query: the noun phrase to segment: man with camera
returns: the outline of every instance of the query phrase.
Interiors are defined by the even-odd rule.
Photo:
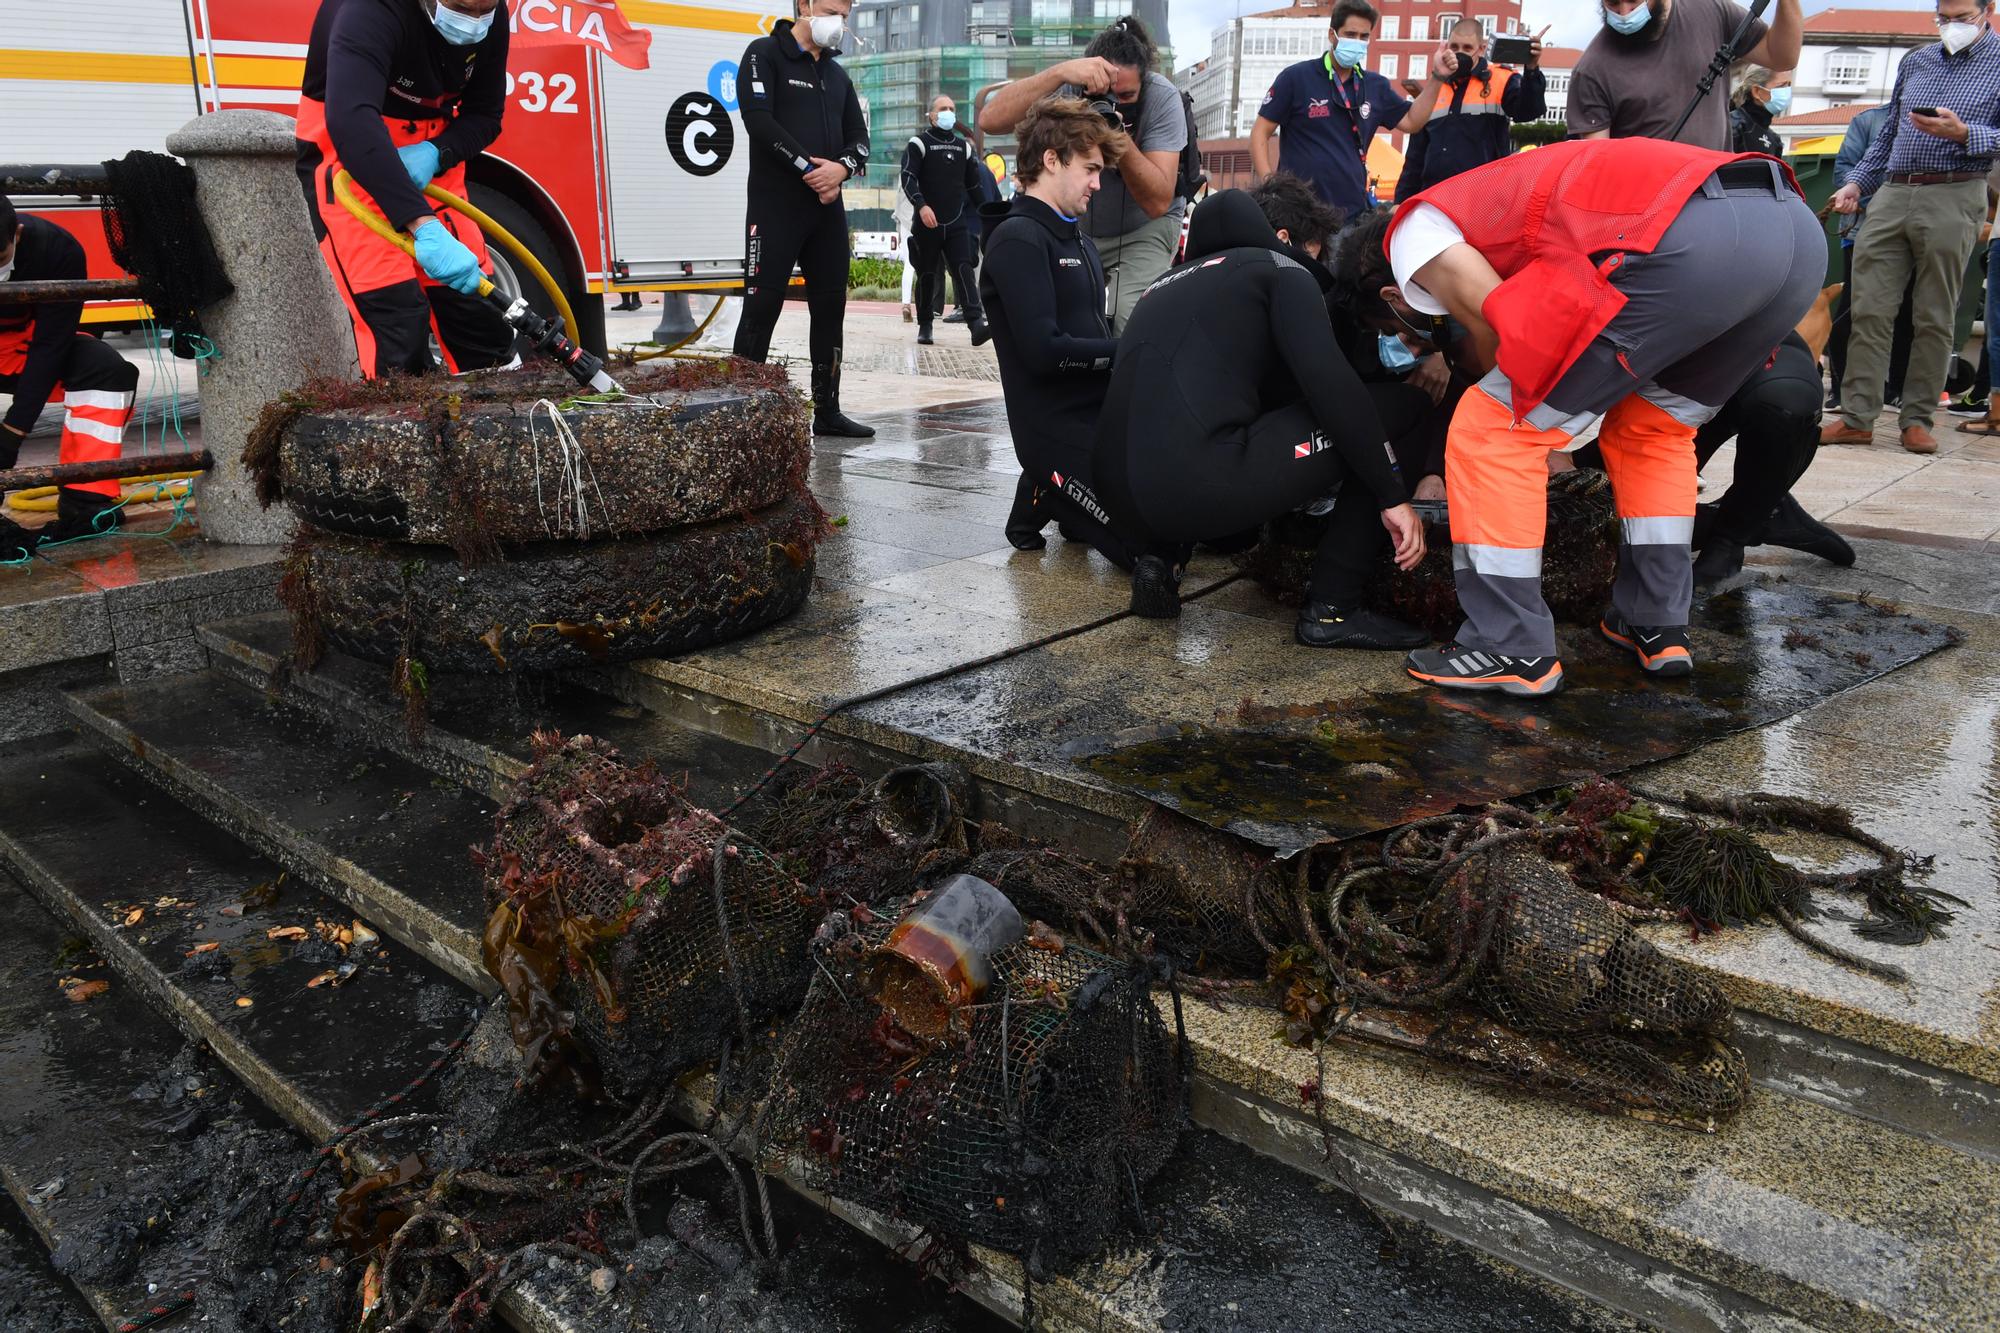
[[[1852,326],[1845,379],[1841,386],[1842,419],[1826,425],[1821,444],[1868,444],[1879,411],[1900,294],[1914,276],[1912,351],[1899,415],[1902,447],[1915,454],[1932,454],[1938,448],[1930,427],[1948,368],[1955,312],[1962,278],[1986,217],[1986,176],[2000,152],[2000,38],[1990,30],[1990,0],[1939,0],[1935,17],[1942,41],[1905,56],[1880,132],[1831,199],[1832,208],[1845,215],[1857,212],[1863,194],[1871,192],[1869,220],[1853,250]]]
[[[988,134],[1011,134],[1029,109],[1047,96],[1083,97],[1117,128],[1124,142],[1102,174],[1102,185],[1081,220],[1083,234],[1093,239],[1107,278],[1107,306],[1114,332],[1121,332],[1141,294],[1170,267],[1177,252],[1185,207],[1183,157],[1190,144],[1190,118],[1179,91],[1155,67],[1157,48],[1137,18],[1122,17],[1092,40],[1084,55],[998,89],[980,112],[979,125]]]
[[[1441,103],[1423,129],[1409,139],[1404,170],[1394,193],[1398,203],[1442,180],[1512,153],[1511,123],[1539,120],[1546,114],[1546,77],[1539,65],[1546,28],[1532,37],[1502,37],[1495,42],[1495,63],[1488,60],[1486,31],[1480,21],[1466,16],[1452,25],[1446,41],[1458,68],[1437,100]],[[1517,59],[1522,67],[1518,71],[1508,66]]]
[[[1250,148],[1254,173],[1260,180],[1279,170],[1308,179],[1326,202],[1351,221],[1375,207],[1365,160],[1377,131],[1416,133],[1427,124],[1445,81],[1457,75],[1457,59],[1442,41],[1434,54],[1428,80],[1413,104],[1405,99],[1387,76],[1366,67],[1367,49],[1379,15],[1366,0],[1339,0],[1332,11],[1329,33],[1331,49],[1322,56],[1284,68],[1267,93],[1252,130]],[[1274,135],[1280,140],[1275,154],[1270,143]]]
[[[972,344],[979,347],[990,338],[974,280],[975,256],[972,219],[981,201],[979,176],[987,171],[964,138],[956,132],[955,102],[946,94],[934,97],[927,127],[908,141],[902,160],[901,188],[916,210],[910,238],[911,258],[917,273],[918,344],[933,344],[932,322],[942,301],[945,265],[949,265],[968,318]]]

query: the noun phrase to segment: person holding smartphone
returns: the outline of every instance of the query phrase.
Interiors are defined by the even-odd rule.
[[[1899,411],[1900,442],[1908,452],[1929,455],[1938,447],[1930,429],[1948,368],[1960,283],[1986,217],[1986,177],[2000,151],[2000,39],[1990,29],[1990,0],[1940,0],[1935,14],[1941,41],[1906,55],[1881,128],[1866,154],[1831,197],[1833,210],[1851,215],[1870,192],[1869,220],[1854,248],[1851,327],[1846,372],[1841,387],[1842,417],[1822,429],[1821,444],[1870,444],[1890,357],[1896,315],[1904,288],[1914,280],[1910,361]]]
[[[1532,36],[1500,37],[1492,45],[1509,58],[1489,62],[1486,32],[1480,20],[1466,16],[1452,25],[1446,41],[1457,68],[1438,96],[1438,104],[1427,124],[1409,140],[1404,169],[1394,193],[1398,203],[1445,179],[1514,152],[1509,125],[1541,119],[1546,113],[1546,77],[1539,65],[1546,28]],[[1508,67],[1517,60],[1521,68]]]

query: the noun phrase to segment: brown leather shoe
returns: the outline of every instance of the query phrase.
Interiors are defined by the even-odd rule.
[[[1929,429],[1921,424],[1913,424],[1902,429],[1901,442],[1904,449],[1914,454],[1927,455],[1934,454],[1937,450],[1937,442]]]
[[[1873,442],[1872,432],[1853,428],[1841,419],[1836,419],[1823,425],[1820,435],[1820,445],[1841,444],[1856,444],[1865,445]]]

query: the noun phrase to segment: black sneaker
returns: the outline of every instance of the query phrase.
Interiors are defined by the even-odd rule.
[[[963,309],[955,309],[950,313],[942,316],[942,322],[948,324],[963,324],[967,322],[967,317]]]
[[[1842,410],[1842,405],[1839,388],[1837,385],[1828,391],[1824,403],[1824,407],[1827,412],[1838,412]]]
[[[1303,609],[1295,627],[1295,638],[1301,645],[1317,648],[1345,648],[1387,650],[1419,648],[1431,643],[1431,636],[1422,629],[1367,609],[1343,611],[1329,604],[1312,602]]]
[[[1853,566],[1856,558],[1853,548],[1842,536],[1808,514],[1791,494],[1782,497],[1766,521],[1761,544],[1797,550],[1818,556],[1838,566]]]
[[[1609,641],[1632,651],[1643,668],[1650,673],[1664,677],[1686,676],[1692,673],[1693,661],[1689,636],[1686,626],[1635,626],[1628,624],[1614,608],[1606,612],[1599,624],[1600,633]]]
[[[101,536],[118,529],[122,524],[122,499],[66,486],[59,489],[56,521],[44,527],[36,534],[43,544],[54,544],[89,537]]]
[[[1406,656],[1405,671],[1419,681],[1450,689],[1498,691],[1514,695],[1535,696],[1553,693],[1562,684],[1563,672],[1559,659],[1554,654],[1530,658],[1516,658],[1463,647],[1454,642],[1439,649],[1417,649]]]
[[[1969,393],[1952,399],[1946,409],[1950,414],[1961,417],[1975,418],[1989,416],[1989,400],[1984,397],[1976,398]]]
[[[26,560],[38,544],[39,534],[0,514],[0,563],[13,564]]]
[[[991,339],[992,335],[989,324],[983,318],[971,321],[969,328],[971,345],[975,347],[983,345]]]
[[[934,338],[931,323],[926,322],[919,325],[916,340],[919,345],[934,345]]]
[[[1132,592],[1130,611],[1135,616],[1152,619],[1175,619],[1180,615],[1181,605],[1178,591],[1180,575],[1163,557],[1145,554],[1135,561],[1132,574]]]

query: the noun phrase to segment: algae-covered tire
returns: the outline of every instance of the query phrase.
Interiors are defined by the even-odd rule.
[[[804,603],[813,578],[813,549],[826,519],[815,502],[802,491],[757,514],[660,535],[582,543],[546,543],[511,551],[502,563],[468,567],[436,549],[321,534],[305,540],[301,601],[326,645],[366,660],[389,663],[405,653],[431,673],[539,672],[679,653],[739,637],[782,619]]]
[[[618,374],[632,396],[616,402],[575,401],[576,385],[538,373],[497,372],[454,380],[415,379],[357,393],[353,404],[306,406],[282,431],[277,460],[281,491],[301,520],[323,530],[422,545],[481,545],[591,539],[669,531],[767,507],[801,485],[812,449],[806,407],[778,369],[741,363],[713,363],[697,370],[635,368]]]

